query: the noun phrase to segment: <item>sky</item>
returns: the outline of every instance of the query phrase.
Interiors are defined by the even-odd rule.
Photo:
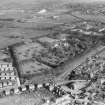
[[[23,5],[29,6],[25,4],[34,4],[35,7],[40,6],[44,7],[42,6],[44,5],[48,6],[46,5],[47,3],[50,7],[50,3],[52,5],[53,4],[57,4],[55,5],[59,4],[57,5],[66,3],[70,2],[68,3],[73,2],[84,2],[88,3],[95,2],[103,2],[104,1],[105,3],[105,0],[0,0],[0,7],[4,8],[2,7],[6,8],[4,7],[8,7],[12,5],[13,5],[17,7],[17,5],[20,5],[18,4]],[[15,3],[15,4],[14,5],[14,3]],[[16,5],[16,3],[17,3],[17,4]],[[8,6],[8,4],[9,4],[9,5]]]
[[[43,2],[47,2],[48,1],[48,2],[53,1],[61,1],[58,3],[62,2],[66,2],[64,1],[68,2],[66,1],[71,2],[93,2],[97,1],[100,2],[105,1],[105,0],[4,0],[0,0],[0,4],[10,3],[15,2],[22,3],[26,3],[37,2],[41,2],[39,3]]]
[[[105,0],[69,0],[67,1],[76,2],[105,2]]]
[[[37,1],[42,2],[46,1],[44,2],[49,1],[57,1],[55,0],[0,0],[0,3],[4,3],[13,2],[34,2],[36,1],[39,2]],[[56,0],[59,1],[70,1],[74,2],[72,1],[79,2],[90,2],[99,1],[97,2],[101,1],[99,2],[104,1],[105,1],[105,0]]]

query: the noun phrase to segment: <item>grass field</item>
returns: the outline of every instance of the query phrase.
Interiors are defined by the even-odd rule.
[[[43,64],[44,63],[41,63],[35,60],[27,60],[25,61],[20,64],[19,63],[20,71],[19,70],[20,74],[24,76],[25,74],[25,76],[36,75],[41,74],[45,72],[48,73],[46,72],[51,70],[51,67],[48,66]]]
[[[8,105],[41,105],[42,101],[41,102],[41,97],[38,92],[32,92],[28,93],[28,92],[21,95],[18,95],[8,96],[4,98],[0,99],[0,105],[7,105],[8,102]]]
[[[35,42],[35,43],[22,44],[18,46],[14,46],[13,50],[18,61],[19,62],[23,60],[24,60],[32,59],[33,57],[34,52],[37,56],[38,54],[38,53],[44,49],[43,45],[42,47],[41,44]]]

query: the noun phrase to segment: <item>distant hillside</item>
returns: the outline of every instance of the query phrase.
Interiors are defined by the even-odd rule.
[[[47,9],[55,9],[60,7],[61,8],[62,8],[64,4],[68,4],[71,3],[69,4],[75,3],[79,3],[77,2],[82,3],[87,3],[96,2],[94,3],[103,1],[105,0],[0,0],[0,9],[12,9],[16,8],[25,9],[35,9],[36,11],[44,8]]]
[[[11,9],[15,8],[28,9],[33,9],[33,8],[37,10],[44,8],[49,8],[47,9],[52,8],[57,8],[62,5],[68,2],[70,0],[2,0],[4,1],[0,0],[0,9]]]

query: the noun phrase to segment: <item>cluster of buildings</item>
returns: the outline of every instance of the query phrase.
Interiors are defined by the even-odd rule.
[[[17,74],[16,68],[11,65],[13,64],[9,63],[3,63],[5,64],[0,64],[0,87],[1,89],[6,87],[9,86],[16,86],[14,85],[20,86],[20,82],[19,78]]]
[[[92,57],[86,59],[86,61],[79,65],[75,70],[75,72],[79,74],[87,73],[91,76],[89,77],[92,78],[96,75],[98,75],[102,76],[102,73],[104,73],[105,63],[105,61],[101,56],[95,55],[94,56],[90,56]]]
[[[90,35],[95,36],[103,36],[103,35],[105,32],[104,24],[102,25],[101,23],[95,22],[89,22],[83,21],[85,22],[81,21],[83,22],[77,22],[75,25],[74,23],[71,27],[67,26],[70,28],[65,28],[65,32],[64,30],[65,33],[67,30],[67,33],[69,29],[69,33],[76,34],[81,34],[88,35],[92,36]]]
[[[57,100],[53,101],[53,104],[56,103],[56,105],[60,104],[61,100],[64,103],[68,103],[69,101],[69,97],[66,93],[66,92],[61,89],[60,87],[52,85],[51,84],[47,82],[48,83],[28,83],[24,84],[24,82],[22,85],[21,80],[22,76],[23,76],[22,74],[20,79],[20,77],[19,72],[17,67],[18,66],[13,63],[15,63],[14,61],[14,57],[11,53],[8,47],[8,51],[3,50],[4,55],[0,56],[0,61],[1,59],[0,64],[0,95],[1,97],[10,95],[15,94],[21,94],[22,92],[29,91],[37,91],[39,89],[44,88],[46,89],[53,94],[56,99]],[[28,70],[32,72],[31,70],[31,66],[35,72],[33,73],[38,72],[38,73],[43,71],[39,70],[39,69],[43,68],[42,69],[50,70],[51,68],[51,67],[37,61],[31,60],[30,62],[30,59],[25,61],[25,59],[30,58],[32,58],[30,57],[32,56],[27,54],[27,58],[23,57],[22,56],[19,52],[20,56],[17,60],[19,62],[15,62],[22,65],[23,66],[21,71],[22,73],[26,73]],[[51,99],[47,99],[45,104],[47,104],[52,101],[49,100]],[[24,53],[24,47],[22,47],[22,52],[20,53]],[[9,60],[6,59],[9,58]],[[27,74],[30,75],[30,73]],[[32,45],[31,48],[33,45],[32,43]],[[35,69],[34,67],[35,65]],[[18,50],[17,51],[18,53]],[[20,68],[20,65],[19,66]],[[36,68],[36,71],[35,70]]]
[[[60,63],[64,62],[69,59],[74,58],[76,56],[83,54],[86,50],[87,49],[88,49],[93,46],[95,41],[91,40],[91,38],[90,37],[86,38],[88,37],[82,39],[79,37],[75,37],[75,35],[69,34],[71,35],[67,34],[62,34],[64,33],[56,35],[50,35],[52,36],[48,35],[47,37],[42,37],[38,39],[38,43],[39,42],[48,47],[49,50],[44,52],[44,50],[41,57],[40,55],[40,59],[45,62],[49,62],[50,65],[54,65],[59,66]],[[43,58],[44,55],[44,60]],[[56,62],[53,62],[54,61]]]
[[[105,87],[105,61],[104,57],[105,49],[102,50],[98,52],[100,53],[98,53],[93,55],[88,58],[73,70],[74,71],[69,74],[73,73],[71,74],[73,75],[67,75],[72,78],[68,78],[70,79],[70,83],[66,83],[61,86],[61,88],[65,90],[66,92],[71,94],[70,96],[74,103],[77,103],[81,105],[81,104],[84,105],[91,104],[91,103],[95,104],[104,105],[105,99],[105,95],[104,91]],[[72,98],[74,97],[75,99]]]
[[[78,55],[79,55],[85,51],[88,46],[87,38],[84,39],[84,41],[81,41],[81,39],[73,37],[74,38],[69,37],[69,35],[67,34],[59,34],[56,36],[52,35],[52,36],[49,35],[41,37],[37,39],[34,39],[33,37],[32,41],[25,43],[27,42],[18,43],[11,46],[11,50],[17,64],[18,68],[18,72],[19,76],[24,77],[30,77],[30,81],[34,81],[37,79],[33,77],[35,77],[39,78],[35,75],[43,74],[42,75],[47,72],[47,73],[51,72],[53,68],[58,66],[63,63],[69,59],[70,59]],[[93,45],[92,43],[91,45]]]
[[[3,48],[5,49],[1,49],[0,52],[0,96],[3,96],[4,92],[5,93],[8,95],[9,94],[11,89],[16,88],[18,88],[20,85],[20,79],[18,74],[17,69],[14,65],[13,60],[11,57],[11,55],[9,49],[10,48]]]
[[[32,42],[31,44],[31,42],[27,44],[26,43],[22,43],[18,45],[14,45],[13,47],[6,48],[1,50],[0,55],[1,53],[0,58],[0,96],[4,96],[14,94],[19,94],[25,91],[36,90],[42,88],[44,88],[50,91],[56,97],[60,97],[64,94],[65,94],[62,90],[56,87],[49,85],[49,83],[26,83],[28,82],[24,83],[21,82],[21,78],[25,79],[24,78],[24,77],[27,78],[30,76],[30,78],[33,78],[35,76],[32,74],[42,73],[42,75],[44,70],[48,71],[52,69],[52,67],[48,65],[47,64],[40,61],[40,63],[37,59],[33,58],[33,55],[36,51],[36,55],[40,53],[44,48],[45,51],[45,49],[40,43]],[[32,81],[34,81],[33,79]]]
[[[90,57],[86,59],[86,61],[81,64],[74,69],[72,73],[70,73],[69,78],[70,83],[58,86],[54,84],[50,84],[48,81],[43,83],[43,78],[45,79],[51,73],[54,68],[59,66],[60,64],[65,62],[65,61],[78,55],[80,55],[88,49],[94,44],[94,41],[88,39],[91,37],[88,37],[82,38],[70,36],[69,34],[58,34],[57,36],[51,35],[53,36],[46,36],[39,38],[36,40],[32,39],[32,41],[27,43],[25,42],[19,43],[4,49],[0,50],[0,91],[1,95],[19,94],[23,92],[32,90],[33,91],[41,88],[45,88],[46,89],[53,94],[56,99],[52,101],[49,98],[44,105],[69,105],[80,104],[87,105],[88,102],[89,104],[89,99],[88,99],[90,95],[89,91],[92,89],[92,85],[93,81],[98,80],[97,84],[101,84],[104,90],[105,76],[104,78],[105,71],[104,73],[105,65],[105,60],[103,57],[95,55]],[[84,22],[82,28],[81,29],[74,27],[71,29],[71,32],[80,32],[84,34],[90,35],[94,27]],[[100,29],[98,33],[100,33],[104,32],[104,28]],[[83,90],[87,91],[86,94],[82,93],[86,96],[84,96],[80,94],[84,91]],[[83,99],[79,98],[81,97],[86,97]],[[83,26],[85,25],[86,27]],[[85,33],[88,32],[90,33]],[[97,85],[93,86],[94,87]]]
[[[71,105],[78,104],[83,105],[87,105],[92,103],[95,104],[104,105],[105,99],[105,92],[104,94],[105,88],[105,54],[104,56],[105,52],[105,49],[104,48],[102,49],[98,52],[97,53],[92,55],[89,57],[83,62],[73,70],[73,74],[74,78],[70,78],[70,83],[66,83],[62,85],[60,85],[62,90],[66,91],[67,94],[69,94],[69,99],[70,97],[69,101],[72,101],[69,103],[73,103],[69,105]],[[71,76],[73,75],[68,75]],[[64,99],[63,96],[62,98]],[[58,104],[61,105],[63,104]],[[56,105],[55,103],[54,105]],[[65,103],[64,105],[66,105]],[[66,104],[68,105],[70,104]]]

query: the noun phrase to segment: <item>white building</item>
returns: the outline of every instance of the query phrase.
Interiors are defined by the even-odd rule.
[[[31,90],[35,90],[35,86],[33,84],[29,84],[29,89]]]
[[[38,83],[37,88],[42,88],[43,86],[43,84],[39,84]]]
[[[7,88],[11,86],[15,87],[16,86],[20,86],[20,82],[17,71],[16,72],[16,68],[12,66],[12,63],[6,63],[2,62],[4,63],[0,62],[0,75],[1,85],[2,83],[1,89],[5,88],[3,87],[7,87]],[[6,81],[6,82],[5,83],[5,81]]]
[[[18,88],[15,88],[14,91],[15,94],[20,94],[21,93]]]
[[[22,86],[22,91],[26,91],[27,90],[25,86]]]

